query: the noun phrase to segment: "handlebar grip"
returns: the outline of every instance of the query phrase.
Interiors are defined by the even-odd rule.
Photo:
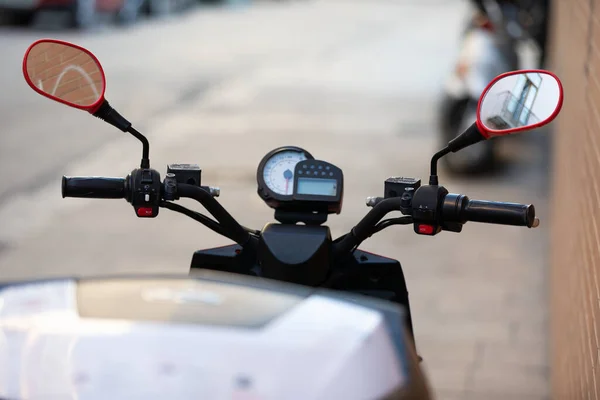
[[[125,178],[107,177],[71,177],[63,176],[62,181],[62,197],[110,199],[120,199],[125,198]]]
[[[508,225],[519,226],[526,226],[530,228],[534,225],[535,219],[535,208],[532,204],[528,205],[515,203],[496,202],[477,200],[469,200],[462,211],[462,217],[468,221]]]

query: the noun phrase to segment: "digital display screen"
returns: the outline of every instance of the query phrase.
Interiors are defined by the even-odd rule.
[[[333,179],[327,179],[311,178],[299,177],[297,183],[297,194],[306,195],[336,196],[337,192],[337,181]]]

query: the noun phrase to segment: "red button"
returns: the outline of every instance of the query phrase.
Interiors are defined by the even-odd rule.
[[[141,217],[152,217],[153,215],[153,208],[143,207],[142,208],[138,208],[137,213],[138,216]]]
[[[419,233],[422,234],[427,234],[429,235],[433,233],[434,231],[434,227],[430,225],[419,225],[418,228]]]

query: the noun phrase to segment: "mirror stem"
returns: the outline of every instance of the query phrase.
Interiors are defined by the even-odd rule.
[[[114,126],[124,132],[128,132],[132,124],[122,116],[115,110],[109,105],[108,101],[104,100],[100,106],[92,115]]]
[[[140,168],[150,168],[149,155],[149,143],[146,137],[136,130],[131,126],[126,131],[131,134],[139,140],[141,141],[143,147],[142,154],[142,158]]]
[[[454,153],[459,151],[467,147],[486,139],[480,132],[477,126],[476,122],[475,122],[470,126],[462,133],[456,137],[448,143],[447,147],[450,151]]]
[[[438,180],[437,171],[437,164],[438,160],[447,154],[451,152],[450,148],[447,145],[446,147],[434,154],[434,155],[431,160],[430,172],[429,185],[437,186],[439,184]]]
[[[431,160],[429,185],[438,186],[437,165],[438,160],[451,152],[454,153],[462,149],[485,139],[485,138],[478,130],[476,123],[474,123],[461,134],[449,142],[448,145],[441,150],[435,153]]]
[[[129,133],[141,141],[143,147],[142,154],[142,158],[140,166],[142,168],[150,168],[149,157],[149,143],[146,137],[132,127],[132,124],[109,105],[108,101],[104,100],[100,107],[92,114],[98,118],[103,120],[121,130],[121,131]]]

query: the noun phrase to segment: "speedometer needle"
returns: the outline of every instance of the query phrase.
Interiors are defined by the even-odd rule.
[[[285,193],[287,196],[288,192],[289,183],[293,176],[293,172],[288,169],[286,169],[283,174],[284,177],[286,181],[285,186]]]

